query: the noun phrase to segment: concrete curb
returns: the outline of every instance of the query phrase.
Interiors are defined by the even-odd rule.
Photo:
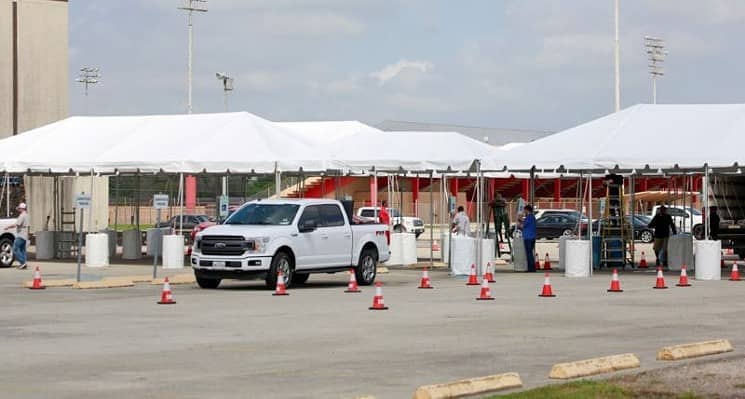
[[[422,386],[417,389],[412,397],[415,399],[439,399],[454,398],[474,395],[514,388],[518,388],[523,386],[522,382],[518,373],[505,373],[490,376],[467,379],[444,384]]]
[[[107,278],[99,281],[82,281],[78,283],[73,284],[72,287],[74,289],[92,289],[109,288],[130,287],[135,286],[131,279],[113,278]]]
[[[377,273],[380,274],[385,274],[389,273],[389,271],[388,267],[377,267]]]
[[[47,288],[54,287],[71,287],[76,283],[76,279],[63,279],[59,280],[42,280],[42,284]],[[23,288],[31,288],[33,284],[33,280],[23,281]]]
[[[686,344],[664,347],[659,350],[657,354],[657,360],[678,360],[690,358],[723,353],[733,351],[733,347],[729,341],[725,339],[717,340]]]
[[[178,275],[168,276],[170,285],[185,284],[192,284],[197,282],[193,274],[176,274]],[[164,284],[165,277],[153,279],[147,280],[153,285],[160,285]]]
[[[622,354],[565,363],[555,364],[552,368],[548,378],[555,379],[568,379],[606,373],[626,369],[640,367],[640,361],[633,353]]]

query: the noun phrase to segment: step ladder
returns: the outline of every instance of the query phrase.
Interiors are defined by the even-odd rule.
[[[56,241],[57,245],[56,252],[56,257],[59,259],[69,259],[77,256],[78,250],[78,240],[76,232],[76,213],[74,209],[71,211],[66,211],[63,207],[60,211],[61,218],[60,229],[57,234]]]
[[[601,227],[601,267],[614,268],[623,268],[629,260],[629,254],[628,247],[630,235],[630,229],[625,217],[623,177],[615,174],[606,175],[604,182],[606,186],[606,200]]]

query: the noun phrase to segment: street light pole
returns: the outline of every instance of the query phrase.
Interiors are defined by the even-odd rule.
[[[649,65],[648,64],[650,74],[652,79],[653,95],[653,104],[657,104],[657,95],[656,82],[657,78],[664,75],[664,69],[661,64],[664,62],[665,58],[668,53],[665,46],[665,41],[660,38],[648,36],[645,36],[644,43],[648,57]]]
[[[217,72],[216,75],[217,79],[223,83],[224,99],[224,104],[225,112],[228,112],[228,93],[234,89],[233,83],[234,79],[226,74]]]
[[[101,78],[100,69],[96,67],[84,67],[79,69],[79,77],[75,80],[84,85],[85,105],[85,114],[88,114],[88,89],[89,85],[97,84]]]
[[[620,49],[619,26],[619,0],[615,0],[614,14],[615,24],[615,46],[614,50],[615,60],[615,111],[616,112],[620,111],[621,106],[620,91]]]
[[[187,110],[190,115],[192,112],[192,73],[193,33],[192,16],[193,12],[207,12],[206,4],[208,0],[182,0],[182,5],[177,8],[188,12],[188,75],[187,79],[188,83],[188,99]]]

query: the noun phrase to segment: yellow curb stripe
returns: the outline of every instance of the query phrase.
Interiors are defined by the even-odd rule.
[[[723,353],[733,351],[733,347],[729,341],[725,339],[717,340],[686,344],[664,347],[659,350],[657,354],[657,360],[677,360],[703,356]]]
[[[192,284],[196,282],[196,280],[193,274],[178,274],[180,275],[167,276],[169,279],[169,283],[173,285],[180,284]],[[152,279],[149,282],[153,285],[160,285],[164,284],[165,277],[162,278]]]
[[[109,288],[130,287],[135,285],[131,280],[127,279],[115,278],[109,278],[98,281],[82,281],[71,286],[75,289],[90,289]]]
[[[640,367],[640,361],[634,354],[628,353],[626,354],[615,355],[609,356],[557,364],[552,367],[549,378],[554,379],[568,379],[606,373],[626,369]]]
[[[462,380],[444,384],[422,386],[417,389],[412,397],[415,399],[438,399],[455,398],[480,394],[507,389],[522,387],[522,382],[518,373],[506,373],[501,374]]]

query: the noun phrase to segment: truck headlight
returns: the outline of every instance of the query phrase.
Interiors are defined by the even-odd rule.
[[[266,252],[267,246],[272,239],[269,237],[255,237],[253,238],[248,238],[247,241],[249,242],[253,242],[253,249],[249,249],[248,253],[262,253]]]

